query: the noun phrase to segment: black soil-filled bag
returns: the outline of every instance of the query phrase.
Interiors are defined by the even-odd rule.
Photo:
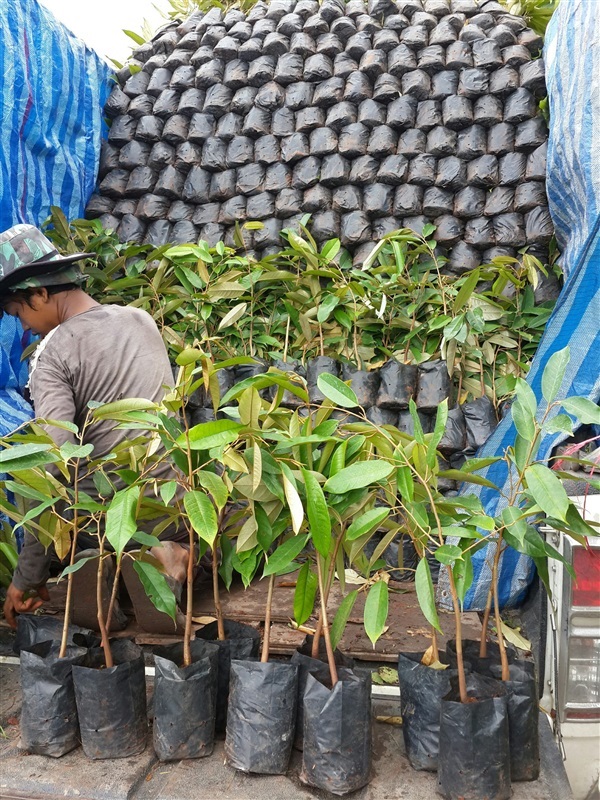
[[[487,642],[487,653],[486,657],[480,657],[480,640],[465,639],[462,643],[463,655],[463,660],[468,663],[471,671],[487,677],[495,677],[492,668],[501,663],[499,645],[495,642]],[[446,653],[449,663],[452,667],[456,667],[456,639],[450,639],[446,645]],[[517,658],[517,651],[512,645],[506,644],[505,646],[507,657],[509,664],[513,663]]]
[[[299,750],[303,749],[304,714],[303,709],[303,701],[308,675],[311,674],[324,684],[328,680],[329,673],[324,638],[320,637],[318,658],[311,657],[312,649],[313,635],[307,635],[301,647],[296,650],[292,656],[290,662],[298,667],[298,698],[294,747]],[[354,665],[354,660],[346,656],[337,649],[334,652],[334,659],[337,666],[352,669]]]
[[[300,780],[304,783],[338,795],[344,795],[365,786],[370,780],[372,732],[371,697],[371,674],[359,675],[347,669],[339,669],[336,687],[322,683],[312,675],[308,675],[304,698],[304,748]]]
[[[454,669],[434,669],[421,663],[422,653],[400,653],[398,657],[398,667],[402,724],[402,729],[407,757],[412,767],[417,770],[436,771],[438,766],[439,734],[441,700],[451,689],[450,679],[458,674]],[[445,664],[445,654],[440,651],[440,661]]]
[[[472,673],[466,676],[468,694],[471,702],[461,703],[458,690],[458,678],[451,679],[451,691],[442,699],[441,708],[438,765],[438,791],[448,800],[505,800],[511,797],[508,711],[506,691],[501,682]]]
[[[48,641],[61,641],[63,629],[63,620],[47,616],[31,614],[19,614],[17,618],[17,631],[12,650],[18,655],[24,649],[29,648],[36,644]],[[68,631],[68,644],[84,647],[93,647],[99,644],[99,637],[90,630],[71,624]]]
[[[298,667],[289,663],[244,661],[232,660],[231,665],[231,677],[225,749],[227,763],[238,770],[262,774],[284,774],[288,766],[294,737],[297,695]]]
[[[224,620],[226,640],[219,640],[217,622],[210,623],[196,633],[196,638],[213,642],[219,647],[216,722],[216,732],[222,733],[226,730],[230,675],[230,664],[232,659],[241,660],[258,658],[260,645],[260,634],[254,627],[230,620]]]
[[[533,781],[538,779],[540,770],[539,735],[538,725],[539,721],[537,684],[535,666],[532,662],[519,661],[509,665],[510,679],[502,684],[507,690],[507,698],[509,725],[511,777],[512,781]],[[495,664],[491,669],[493,676],[501,679],[501,667]]]
[[[87,654],[85,647],[68,646],[64,658],[59,658],[60,642],[46,641],[21,650],[20,669],[22,696],[22,707],[20,725],[22,746],[31,753],[59,758],[79,745],[79,729],[72,674],[72,666],[83,664]]]
[[[153,739],[154,749],[159,759],[165,761],[205,757],[213,752],[214,742],[219,648],[212,643],[196,639],[190,645],[192,664],[183,668],[183,642],[154,649],[155,670]]]
[[[144,660],[141,649],[128,639],[111,640],[111,649],[114,663],[113,667],[105,668],[104,651],[100,648],[90,649],[86,666],[73,666],[73,680],[83,749],[86,756],[92,759],[126,758],[139,754],[145,749],[148,730]]]

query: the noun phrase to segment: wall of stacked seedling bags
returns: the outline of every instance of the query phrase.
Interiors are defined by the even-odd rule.
[[[175,23],[135,51],[130,65],[122,70],[104,111],[113,123],[102,156],[99,191],[90,201],[86,214],[117,230],[121,241],[183,243],[201,239],[233,245],[235,224],[259,219],[262,229],[244,232],[246,248],[258,258],[281,248],[280,229],[297,226],[304,214],[311,214],[309,228],[319,244],[336,236],[361,264],[375,239],[402,226],[420,230],[428,221],[436,225],[434,237],[448,253],[448,269],[459,273],[499,255],[515,255],[523,246],[543,260],[553,231],[545,197],[546,124],[537,104],[545,93],[542,39],[499,3],[470,0],[358,0],[274,0],[270,4],[260,1],[247,14],[237,9],[194,14],[182,24]]]

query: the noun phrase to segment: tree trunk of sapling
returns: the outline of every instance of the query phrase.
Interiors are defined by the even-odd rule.
[[[507,655],[502,630],[502,622],[500,612],[498,593],[498,571],[502,545],[502,536],[500,536],[497,543],[497,547],[492,570],[492,583],[495,620],[498,638],[502,673],[502,681],[510,681],[510,673]]]
[[[269,656],[270,636],[271,616],[273,591],[274,587],[275,575],[271,574],[269,578],[268,592],[265,615],[265,623],[261,659],[261,663],[267,663]]]
[[[491,609],[493,592],[492,594],[492,586],[490,586],[485,607],[482,625],[482,631],[480,645],[479,658],[487,658],[487,643],[489,620]]]
[[[321,558],[317,554],[317,568],[321,606],[321,613],[322,627],[325,643],[332,686],[333,687],[338,683],[338,677],[333,650],[331,642],[328,622],[326,605],[327,601],[327,596],[324,587],[321,564]],[[317,653],[318,651],[318,640],[317,642]]]
[[[463,657],[462,640],[462,630],[461,613],[452,568],[448,565],[448,571],[455,621],[456,656],[460,699],[462,703],[468,703],[468,696],[466,686],[466,680]]]
[[[213,542],[212,557],[212,566],[213,594],[218,632],[218,639],[223,642],[226,638],[226,636],[223,621],[223,617],[219,591],[218,581],[219,577],[218,572],[218,559],[215,545]]]
[[[100,631],[102,646],[104,653],[105,664],[106,668],[110,668],[114,666],[108,635],[106,624],[103,614],[102,605],[103,556],[104,558],[103,539],[100,542],[100,554],[97,575],[96,597],[97,601],[97,614],[98,626]]]

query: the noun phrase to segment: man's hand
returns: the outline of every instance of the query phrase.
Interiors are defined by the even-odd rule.
[[[17,625],[16,614],[27,612],[31,613],[40,607],[44,601],[50,601],[49,591],[44,584],[31,592],[22,591],[18,589],[11,583],[8,588],[6,598],[4,605],[4,615],[11,628],[16,629]],[[26,594],[34,595],[25,599]]]

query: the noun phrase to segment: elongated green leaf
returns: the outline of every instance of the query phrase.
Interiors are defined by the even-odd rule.
[[[70,574],[76,572],[83,567],[87,563],[94,560],[98,560],[98,555],[94,556],[91,556],[79,559],[75,563],[64,568],[61,573],[58,580],[61,580]]]
[[[570,501],[563,485],[559,478],[547,467],[541,464],[533,464],[526,468],[524,475],[528,490],[534,500],[547,515],[565,520]]]
[[[57,462],[59,458],[55,453],[51,452],[52,445],[48,444],[38,444],[33,443],[13,446],[0,451],[0,470],[9,473],[14,473]]]
[[[536,433],[534,416],[523,402],[517,398],[513,403],[511,407],[512,418],[518,433],[522,438],[528,441],[532,441]]]
[[[358,594],[358,590],[354,590],[347,594],[343,599],[334,618],[330,631],[330,636],[331,644],[333,649],[337,648],[343,636],[345,628],[357,598]]]
[[[457,560],[452,568],[457,594],[460,604],[462,605],[467,592],[473,583],[473,566],[470,552],[464,552],[462,560]]]
[[[458,313],[469,300],[479,281],[480,273],[479,267],[468,275],[460,289],[454,301],[453,308],[454,314]]]
[[[543,426],[543,431],[549,434],[559,432],[563,432],[572,435],[573,431],[573,423],[571,418],[566,414],[557,414],[557,415],[548,420]]]
[[[173,480],[174,481],[169,481],[161,485],[159,490],[160,494],[162,500],[165,505],[169,505],[175,494],[177,489],[177,482]]]
[[[377,641],[384,631],[388,615],[389,605],[388,584],[383,581],[377,581],[372,587],[369,592],[365,603],[364,614],[364,627],[366,632],[374,647]]]
[[[132,486],[115,493],[109,505],[106,515],[106,537],[119,557],[137,530],[136,513],[140,491],[139,486]]]
[[[311,570],[309,562],[306,562],[301,568],[298,574],[294,596],[294,618],[297,624],[301,625],[306,622],[313,612],[318,582],[317,577]]]
[[[334,309],[339,303],[339,297],[331,294],[326,294],[320,302],[317,312],[317,321],[320,323],[324,323]]]
[[[582,424],[600,424],[600,407],[590,400],[584,397],[569,397],[562,401],[562,406],[568,413],[574,415]]]
[[[426,460],[427,464],[431,467],[435,466],[436,455],[435,451],[445,432],[448,416],[448,400],[446,397],[438,407],[436,415],[435,426],[427,447]]]
[[[527,521],[522,510],[517,507],[510,506],[503,509],[501,513],[502,522],[506,527],[519,542],[522,543],[527,531]]]
[[[442,633],[435,603],[435,594],[429,566],[426,558],[420,558],[415,574],[415,588],[419,605],[423,614],[429,623],[437,630]]]
[[[7,542],[0,542],[0,552],[14,571],[18,563],[18,556],[15,549]]]
[[[221,477],[207,470],[200,470],[194,474],[198,483],[210,493],[216,506],[219,511],[223,509],[227,502],[229,493]]]
[[[346,541],[352,541],[378,528],[381,523],[390,515],[390,508],[373,508],[358,516],[353,521],[346,531]]]
[[[434,553],[435,558],[441,563],[447,565],[452,565],[456,560],[461,559],[463,554],[461,548],[455,545],[446,544],[437,548]]]
[[[301,528],[304,517],[304,509],[297,490],[285,471],[283,474],[283,484],[285,496],[290,510],[293,531],[296,535]]]
[[[536,395],[530,385],[524,379],[520,378],[516,382],[516,395],[518,400],[528,411],[531,416],[534,418],[537,412],[538,402]]]
[[[207,450],[231,443],[237,439],[240,431],[243,427],[240,423],[225,419],[211,422],[201,423],[190,429],[189,433],[190,445],[190,449],[195,450]],[[184,449],[186,445],[185,433],[177,437],[176,444]]]
[[[307,513],[312,541],[315,548],[323,558],[327,558],[330,552],[332,543],[331,524],[327,502],[319,482],[313,473],[303,468],[302,472],[304,477],[307,499]]]
[[[485,486],[492,488],[497,488],[495,484],[489,480],[481,476],[473,474],[473,473],[455,469],[450,469],[448,470],[443,470],[438,473],[439,477],[447,478],[451,480],[455,480],[461,482],[473,483],[473,484]]]
[[[244,314],[247,308],[247,303],[243,302],[233,307],[222,319],[217,330],[222,330],[236,323]]]
[[[203,541],[206,541],[211,547],[218,532],[218,522],[216,513],[213,504],[205,493],[197,490],[188,491],[184,496],[184,506],[193,529]]]
[[[269,558],[263,572],[264,576],[275,574],[281,571],[288,569],[293,560],[297,557],[304,547],[308,539],[307,535],[301,536],[294,536],[288,539],[281,545],[280,545]]]
[[[175,627],[176,611],[176,599],[164,576],[153,564],[139,560],[135,560],[133,566],[134,569],[138,575],[148,597],[158,611],[167,614],[173,621]]]
[[[159,538],[143,531],[138,530],[134,534],[132,538],[135,541],[147,547],[161,546],[161,542]]]
[[[119,415],[131,411],[141,411],[156,410],[159,406],[151,401],[143,398],[128,398],[99,406],[93,410],[93,418],[97,420],[108,419],[115,415]]]
[[[60,452],[63,459],[67,460],[81,458],[85,458],[91,454],[94,449],[93,444],[78,445],[66,440],[60,448]]]
[[[358,400],[353,390],[337,377],[327,373],[323,373],[317,377],[317,385],[319,389],[327,399],[331,400],[336,406],[340,406],[344,408],[356,408],[358,405]]]
[[[369,485],[383,480],[389,476],[394,470],[393,465],[384,460],[373,460],[357,462],[341,470],[327,480],[324,486],[324,491],[336,494],[342,494],[357,489],[363,488]]]
[[[257,540],[262,549],[266,552],[268,551],[273,542],[275,537],[270,520],[262,506],[255,502],[254,508],[257,527]]]
[[[399,492],[403,500],[410,502],[414,499],[414,483],[410,467],[406,466],[401,466],[396,469],[396,480]]]
[[[542,395],[548,404],[552,403],[557,396],[562,384],[568,363],[570,359],[570,348],[567,346],[553,354],[548,360],[543,372],[541,381]]]

